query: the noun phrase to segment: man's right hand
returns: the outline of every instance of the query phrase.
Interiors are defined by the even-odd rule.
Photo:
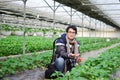
[[[80,56],[80,54],[74,54],[70,53],[68,56],[71,58],[75,58]]]

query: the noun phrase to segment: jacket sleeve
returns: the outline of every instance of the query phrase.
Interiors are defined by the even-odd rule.
[[[68,55],[67,50],[66,52],[65,46],[61,45],[59,45],[58,47],[57,45],[56,52],[58,55],[59,56],[63,57],[64,59],[68,59],[69,58]]]
[[[55,45],[56,45],[56,54],[58,54],[58,58],[60,56],[64,58],[65,59],[69,58],[68,55],[70,53],[67,53],[65,41],[62,40],[64,39],[58,39]]]

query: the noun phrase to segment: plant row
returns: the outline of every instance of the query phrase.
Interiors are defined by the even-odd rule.
[[[0,44],[0,56],[6,56],[11,55],[22,54],[23,50],[22,52],[23,48],[23,37],[21,36],[9,36],[9,37],[1,39],[0,42],[1,46]],[[52,43],[54,39],[52,38],[48,39],[44,37],[30,36],[28,37],[27,35],[26,40],[26,46],[25,44],[26,48],[26,53],[35,52],[37,51],[48,50],[52,49]]]
[[[45,53],[36,54],[30,55],[32,56],[27,56],[23,55],[19,58],[8,58],[6,61],[0,62],[0,78],[1,80],[4,76],[13,74],[23,71],[27,70],[31,69],[29,70],[36,68],[41,68],[41,69],[47,65],[45,64],[48,64],[50,62],[51,58],[52,52],[43,52]]]
[[[104,52],[97,58],[89,58],[86,62],[82,63],[80,64],[82,65],[77,66],[74,68],[73,68],[71,72],[66,73],[64,77],[63,78],[59,78],[56,80],[64,80],[62,79],[66,80],[70,79],[68,80],[110,80],[110,77],[113,72],[119,68],[120,68],[120,46],[117,47],[113,48],[114,49],[109,49],[109,50]]]
[[[111,39],[111,41],[107,42],[108,41],[103,41],[99,42],[92,44],[94,43],[88,44],[86,44],[80,47],[81,53],[83,53],[87,51],[95,50],[105,47],[111,46],[113,44],[120,42],[120,40],[118,39]]]
[[[72,77],[72,80],[76,80],[74,79],[77,75],[78,77],[77,79],[81,78],[85,78],[87,77],[83,77],[85,76],[89,76],[87,78],[88,78],[91,80],[93,79],[93,80],[97,79],[95,77],[95,75],[101,76],[101,74],[105,72],[107,71],[101,70],[99,71],[95,70],[101,68],[99,69],[101,69],[105,67],[107,69],[113,70],[113,68],[115,67],[111,68],[112,66],[116,66],[114,70],[119,66],[120,66],[120,64],[117,62],[115,61],[119,61],[118,59],[120,56],[120,54],[117,53],[120,53],[120,50],[119,49],[120,47],[118,47],[117,48],[109,50],[110,51],[105,52],[98,58],[94,59],[92,58],[85,62],[86,63],[81,64],[82,66],[75,67],[69,75],[72,76],[76,75],[73,79]],[[22,71],[29,69],[33,69],[38,67],[42,68],[47,66],[46,65],[50,62],[52,56],[52,52],[48,51],[50,52],[46,52],[38,54],[34,54],[30,56],[27,56],[23,55],[19,58],[9,58],[6,60],[2,62],[0,62],[0,76],[1,78],[5,76],[6,75],[12,74]],[[81,76],[79,76],[79,73],[76,71],[73,70],[79,70],[84,72],[80,72],[80,74],[81,75],[83,76]],[[109,62],[113,64],[113,65],[107,63],[109,63]],[[87,75],[85,74],[90,73],[90,76],[89,74]],[[111,65],[111,67],[109,68],[109,65]],[[96,74],[95,73],[94,75],[95,71],[97,71]],[[101,73],[98,73],[98,72],[102,72]],[[96,68],[94,70],[94,67]],[[104,71],[104,72],[103,72],[100,71]],[[93,76],[92,78],[90,77]],[[96,67],[94,66],[96,66],[98,67]],[[67,77],[69,77],[68,75]],[[100,79],[102,80],[102,78]],[[111,60],[113,61],[110,61]]]
[[[23,26],[13,26],[6,24],[0,24],[0,30],[9,31],[23,31],[23,29],[24,31]],[[57,30],[50,28],[52,29],[48,29],[34,28],[30,28],[26,27],[25,30],[25,32],[41,32],[45,33],[49,31],[50,32],[54,32],[55,35],[56,33],[57,32],[64,32],[61,30]]]
[[[23,52],[23,37],[21,36],[9,36],[9,37],[1,39],[0,40],[0,45],[1,43],[0,48],[0,56],[6,56],[13,55],[22,54]],[[26,39],[26,46],[25,44],[26,48],[26,53],[37,52],[45,50],[52,50],[53,46],[53,40],[54,42],[55,38],[47,38],[43,37],[31,36],[27,36]],[[110,46],[110,45],[120,41],[119,39],[110,39],[112,40],[108,42],[104,41],[98,42],[95,44],[94,45],[94,40],[92,37],[91,40],[92,41],[89,45],[89,39],[88,41],[85,37],[86,41],[86,44],[80,46],[81,53],[92,50],[98,49],[103,47]],[[82,38],[77,38],[80,43],[81,39]],[[101,39],[102,41],[102,38]]]

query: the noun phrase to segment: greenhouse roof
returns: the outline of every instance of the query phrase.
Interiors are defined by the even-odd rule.
[[[11,15],[19,17],[19,16],[22,17],[23,17],[23,4],[22,0],[1,0],[0,3],[0,14],[4,14]],[[35,8],[31,8],[32,5],[28,3],[26,9],[26,18],[32,19],[36,19],[39,13],[39,20],[45,20],[43,21],[53,22],[52,16],[50,14],[43,12],[45,11],[40,11]],[[65,24],[67,23],[63,21],[62,23],[60,20],[56,19],[55,18],[57,24],[58,23]],[[28,0],[28,2],[31,1],[33,0]],[[31,6],[28,6],[29,5]]]
[[[114,0],[106,0],[108,1],[104,0],[54,0],[60,3],[73,8],[76,9],[76,10],[81,12],[91,17],[102,21],[110,25],[119,29],[120,29],[120,24],[117,24],[110,16],[112,15],[105,14],[105,13],[102,9],[103,6],[104,8],[105,9],[107,8],[105,7],[104,6],[109,5],[109,7],[111,2],[111,5],[116,5],[116,4],[120,6],[120,2],[119,4],[118,2],[120,1]],[[116,11],[119,11],[119,16],[120,14],[120,8],[119,6],[119,10],[117,5],[117,7],[114,6],[114,10],[116,7],[118,10]],[[98,6],[96,5],[99,5],[99,8],[97,8]],[[112,10],[113,9],[109,10],[112,11]],[[108,8],[109,9],[112,7]]]
[[[43,20],[51,22],[53,22],[53,11],[50,9],[53,8],[53,1],[57,1],[56,3],[59,5],[60,2],[62,5],[60,5],[58,9],[55,14],[56,14],[55,22],[61,23],[64,24],[68,24],[69,19],[70,17],[65,10],[62,10],[62,6],[68,10],[68,8],[72,7],[74,11],[76,11],[81,14],[81,12],[84,13],[84,14],[96,19],[102,21],[107,24],[118,29],[120,29],[120,4],[119,0],[106,0],[108,1],[103,0],[27,0],[26,17],[29,18],[36,19],[36,18],[39,13],[39,20]],[[23,0],[0,0],[0,14],[5,14],[17,16],[23,16]],[[78,18],[82,15],[78,16],[73,16],[73,22],[79,24],[80,22],[79,20],[82,18]],[[50,6],[46,5],[45,1],[50,4],[48,5]],[[86,21],[88,21],[87,23],[90,21],[88,20]],[[71,10],[67,11],[70,12],[70,11]],[[21,6],[22,4],[22,8]],[[64,18],[63,16],[64,14]],[[89,25],[88,26],[89,28]]]

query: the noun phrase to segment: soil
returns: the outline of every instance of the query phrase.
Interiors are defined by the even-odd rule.
[[[44,71],[38,68],[37,68],[33,70],[27,70],[23,72],[15,74],[16,75],[11,75],[4,77],[5,78],[1,80],[44,80]]]
[[[21,73],[19,73],[17,74],[4,77],[2,80],[47,80],[45,79],[44,78],[44,71],[38,68],[37,68],[33,70],[27,70]],[[98,57],[100,53],[101,53],[107,50],[116,46],[120,45],[120,43],[116,43],[118,44],[112,44],[114,45],[105,48],[101,48],[101,49],[88,52],[85,52],[82,56],[84,62],[86,60],[90,57]],[[114,80],[112,79],[116,80],[120,80],[120,70],[118,70],[111,75],[111,80]]]

